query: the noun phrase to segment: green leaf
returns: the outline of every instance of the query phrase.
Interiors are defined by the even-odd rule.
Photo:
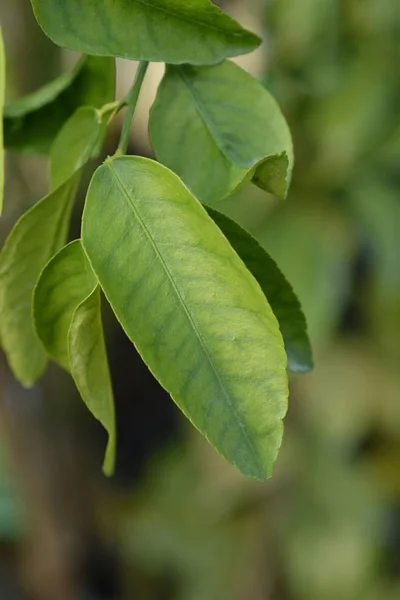
[[[157,62],[204,64],[214,64],[229,56],[235,56],[252,51],[260,44],[260,38],[245,29],[208,0],[101,0],[70,0],[63,2],[56,0],[31,0],[37,20],[47,35],[58,45],[96,55],[112,56]]]
[[[75,111],[79,106],[91,106],[97,109],[114,100],[115,94],[115,63],[113,59],[94,57],[82,57],[72,72],[65,74],[33,93],[15,101],[5,107],[4,130],[6,147],[14,150],[32,154],[47,154],[54,140],[64,123]]]
[[[79,240],[71,243],[61,249],[46,265],[41,273],[34,291],[33,300],[33,311],[34,321],[37,333],[47,353],[63,367],[69,371],[68,333],[73,315],[78,305],[86,299],[93,291],[97,285],[97,280],[86,258]]]
[[[59,163],[62,158],[63,141],[71,141],[73,132],[82,122],[82,110],[78,110],[69,121],[56,140],[52,152],[52,159],[57,163],[51,168],[53,184],[62,182],[62,184],[36,204],[21,217],[12,230],[0,254],[0,338],[15,376],[26,386],[32,386],[46,367],[47,358],[34,330],[31,311],[32,293],[39,275],[46,264],[65,243],[67,236],[72,206],[79,180],[84,158],[89,159],[97,145],[98,139],[93,133],[92,128],[82,129],[82,141],[65,149],[65,164]],[[88,114],[85,108],[83,115]],[[87,133],[89,138],[83,138]]]
[[[89,297],[84,300],[77,308],[74,314],[69,333],[69,346],[71,373],[83,399],[89,409],[105,428],[109,436],[104,462],[103,469],[106,475],[111,475],[114,471],[116,448],[116,435],[114,405],[114,400],[101,319],[100,289],[98,285]]]
[[[50,152],[50,181],[52,189],[56,188],[69,178],[71,173],[76,171],[89,161],[95,149],[96,151],[103,136],[105,129],[100,111],[90,107],[80,107],[65,124],[62,128],[53,145]]]
[[[33,310],[36,331],[47,353],[72,375],[84,401],[95,417],[102,423],[110,436],[104,464],[104,469],[107,474],[112,474],[115,460],[115,425],[113,396],[102,327],[99,287],[97,279],[83,251],[80,240],[76,240],[61,249],[47,264],[43,270],[34,291]]]
[[[82,243],[98,279],[117,317],[152,372],[190,420],[224,456],[248,476],[264,479],[270,476],[282,438],[283,420],[287,407],[287,360],[278,323],[260,287],[202,206],[172,172],[152,160],[136,157],[121,157],[108,160],[97,170],[89,187],[83,219]]]
[[[150,136],[157,159],[177,173],[196,196],[204,202],[212,202],[226,197],[244,181],[252,178],[255,184],[283,199],[286,195],[290,184],[293,162],[293,151],[291,137],[287,124],[276,102],[265,88],[249,74],[229,60],[211,67],[168,66],[151,111],[150,122]]]
[[[0,216],[3,208],[4,188],[4,150],[3,127],[3,116],[5,93],[5,56],[3,39],[1,27],[0,28]]]
[[[249,270],[258,282],[278,320],[283,337],[288,358],[288,368],[295,372],[309,372],[313,367],[312,352],[307,330],[306,320],[299,301],[291,286],[274,261],[260,244],[250,234],[234,221],[221,213],[209,207],[205,207],[208,213],[220,229]]]
[[[47,356],[37,338],[32,321],[31,308],[32,292],[41,270],[58,249],[64,245],[67,234],[72,203],[78,183],[78,176],[75,176],[37,203],[19,219],[10,234],[0,254],[0,339],[15,377],[26,387],[32,386],[46,368]]]

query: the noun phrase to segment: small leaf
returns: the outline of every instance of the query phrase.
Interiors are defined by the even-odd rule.
[[[108,433],[109,438],[104,461],[103,469],[106,475],[111,475],[114,471],[116,447],[116,435],[114,405],[114,400],[101,319],[100,288],[97,286],[90,295],[77,308],[74,314],[69,333],[69,346],[71,373],[83,399],[88,408],[104,427]]]
[[[205,207],[208,213],[220,229],[260,285],[274,313],[278,320],[283,337],[288,358],[288,369],[294,372],[309,372],[313,367],[312,352],[307,330],[306,320],[299,301],[291,286],[274,261],[260,244],[245,230],[233,220],[209,207]]]
[[[111,56],[156,62],[204,64],[216,63],[229,56],[235,56],[252,51],[260,44],[260,39],[252,33],[244,29],[235,21],[208,0],[128,0],[96,0],[69,0],[61,3],[57,0],[31,0],[37,20],[47,35],[58,45],[95,55]]]
[[[168,66],[150,115],[150,136],[157,159],[177,173],[196,196],[204,202],[212,202],[224,198],[237,188],[244,180],[251,178],[260,187],[282,198],[286,196],[290,183],[293,164],[293,151],[290,133],[286,122],[276,102],[264,87],[250,75],[229,60],[211,67]]]
[[[4,150],[3,127],[3,116],[5,93],[5,56],[3,39],[1,27],[0,28],[0,216],[3,208],[4,188]]]
[[[50,156],[50,180],[52,189],[57,187],[70,177],[70,173],[76,171],[89,161],[94,151],[98,146],[99,140],[103,137],[104,129],[100,113],[95,109],[91,107],[80,107],[74,114],[65,124],[62,128],[51,149]]]
[[[80,240],[76,240],[61,249],[47,264],[43,270],[34,291],[33,310],[36,331],[47,353],[72,375],[84,401],[95,417],[102,423],[110,436],[104,464],[104,469],[107,474],[112,474],[115,460],[115,425],[113,396],[102,327],[99,289],[97,279],[83,251]]]
[[[63,367],[69,371],[68,333],[73,315],[78,305],[89,296],[97,285],[97,280],[86,258],[79,240],[71,243],[61,249],[46,265],[41,273],[34,291],[33,300],[33,312],[36,331],[47,353]]]
[[[26,387],[31,387],[44,371],[47,361],[45,352],[38,340],[32,323],[31,308],[32,293],[38,277],[43,267],[59,248],[63,246],[67,234],[72,203],[78,183],[78,176],[75,176],[37,203],[19,219],[8,237],[0,255],[0,337],[2,345],[15,376]]]
[[[97,170],[89,187],[83,219],[82,243],[98,279],[118,319],[153,373],[190,420],[224,456],[248,476],[264,479],[270,476],[282,438],[282,420],[287,410],[287,360],[278,323],[258,284],[199,202],[193,197],[176,175],[154,161],[137,157],[121,157],[108,160]]]
[[[47,154],[54,140],[64,123],[74,112],[80,106],[91,106],[97,109],[114,100],[115,94],[115,63],[113,59],[93,57],[82,57],[71,73],[65,74],[33,93],[15,101],[5,107],[4,122],[5,144],[7,148],[32,154]]]

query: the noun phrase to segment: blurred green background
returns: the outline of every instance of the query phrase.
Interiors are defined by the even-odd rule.
[[[53,366],[35,389],[24,391],[14,382],[2,358],[0,397],[0,599],[11,600],[396,600],[400,598],[400,240],[400,69],[400,4],[395,0],[229,0],[221,4],[243,23],[263,33],[263,49],[241,63],[258,75],[279,101],[293,133],[296,158],[293,186],[285,204],[250,186],[218,206],[253,232],[278,262],[299,295],[308,319],[316,366],[313,374],[293,377],[284,441],[273,478],[264,484],[246,480],[215,453],[185,421],[164,392],[158,387],[106,309],[105,318],[116,400],[119,439],[117,473],[110,481],[100,474],[105,435],[84,408],[67,376]],[[33,20],[29,0],[0,0],[0,17],[6,42],[9,98],[28,93],[68,67],[73,59],[47,41]],[[7,155],[6,208],[0,227],[3,241],[18,216],[46,190],[46,162],[41,158],[11,156]],[[131,152],[149,154],[144,115],[150,99],[145,96],[133,133]],[[132,67],[121,62],[119,89],[132,80]],[[153,69],[147,86],[154,91],[160,69]],[[111,152],[119,132],[116,127],[107,143]],[[78,206],[72,236],[80,231]]]

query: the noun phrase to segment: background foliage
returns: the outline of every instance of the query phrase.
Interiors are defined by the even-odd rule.
[[[245,11],[245,21],[264,22],[264,53],[246,57],[246,65],[257,72],[281,105],[294,137],[296,162],[288,200],[278,202],[251,185],[217,206],[252,232],[278,263],[300,297],[308,320],[317,367],[311,375],[292,377],[290,407],[283,446],[273,479],[263,484],[247,481],[221,460],[183,420],[149,375],[109,314],[105,318],[117,408],[118,443],[116,476],[109,482],[101,477],[102,453],[106,440],[100,427],[87,414],[66,375],[53,366],[40,385],[30,392],[20,390],[4,367],[1,372],[0,429],[2,474],[0,478],[0,593],[8,600],[32,598],[69,599],[278,600],[393,600],[400,595],[400,388],[398,337],[400,328],[399,223],[400,78],[394,66],[399,63],[400,14],[392,0],[285,0],[226,3],[226,9]],[[48,43],[32,19],[29,1],[2,2],[0,6],[14,97],[32,90],[62,71],[70,57]],[[26,207],[26,198],[37,199],[45,190],[44,161],[18,157],[7,155],[7,193],[10,198],[0,230],[2,237]],[[147,140],[139,138],[130,151],[148,153]]]

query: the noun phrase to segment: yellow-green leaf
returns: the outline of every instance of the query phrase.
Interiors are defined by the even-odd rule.
[[[36,204],[19,219],[10,234],[0,254],[0,337],[2,345],[15,376],[26,387],[32,386],[44,370],[47,362],[46,354],[37,338],[32,321],[31,304],[33,290],[41,270],[58,249],[62,247],[65,242],[69,224],[69,218],[78,180],[77,174]]]
[[[47,353],[72,375],[84,401],[89,409],[105,428],[109,435],[109,440],[104,465],[105,472],[110,475],[114,469],[115,455],[115,431],[114,402],[102,327],[99,286],[97,279],[83,251],[80,240],[75,240],[60,250],[49,262],[43,270],[34,291],[33,304],[34,319],[36,331]]]
[[[156,162],[138,157],[122,157],[107,160],[96,172],[89,188],[83,218],[82,243],[98,279],[117,317],[150,369],[190,420],[224,456],[248,476],[264,479],[270,475],[282,438],[282,420],[287,410],[287,360],[278,323],[259,285],[198,201],[190,193],[175,174]]]
[[[116,433],[113,394],[101,319],[100,288],[97,286],[90,295],[79,305],[74,313],[69,333],[69,348],[71,372],[82,397],[88,408],[104,427],[108,433],[108,443],[105,455],[103,469],[106,475],[110,475],[114,472],[116,448]]]

